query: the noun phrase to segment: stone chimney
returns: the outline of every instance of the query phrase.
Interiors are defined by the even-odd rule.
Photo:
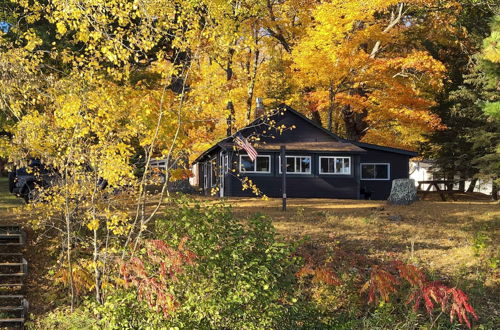
[[[256,119],[264,115],[265,112],[265,108],[263,103],[263,99],[259,97],[257,97],[256,100],[255,116],[255,120]]]

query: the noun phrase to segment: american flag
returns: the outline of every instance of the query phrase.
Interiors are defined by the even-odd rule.
[[[235,136],[234,140],[235,144],[246,151],[251,161],[255,161],[256,158],[258,154],[254,147],[250,144],[246,138],[245,138],[240,134],[239,134]]]

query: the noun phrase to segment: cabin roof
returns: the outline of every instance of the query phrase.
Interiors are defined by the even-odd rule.
[[[338,152],[361,153],[365,152],[365,148],[401,154],[411,157],[417,157],[418,153],[407,150],[348,140],[342,139],[335,134],[324,128],[294,109],[282,103],[278,108],[286,111],[295,115],[331,137],[332,141],[316,141],[268,143],[264,144],[254,143],[255,150],[268,151],[278,151],[282,145],[286,146],[287,150],[298,151],[325,152]],[[234,134],[221,140],[201,154],[192,163],[198,162],[213,151],[219,148],[228,149],[234,146],[232,139],[235,135],[243,131],[252,126],[256,126],[262,122],[262,118],[257,118],[247,126],[239,130]]]

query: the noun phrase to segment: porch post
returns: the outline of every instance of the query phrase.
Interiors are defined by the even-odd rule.
[[[287,197],[286,192],[286,153],[285,155],[286,148],[283,144],[280,148],[281,165],[282,179],[282,211],[286,211],[286,201]]]

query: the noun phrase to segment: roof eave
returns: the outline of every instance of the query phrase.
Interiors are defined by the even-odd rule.
[[[415,152],[408,150],[397,148],[382,146],[363,142],[344,140],[346,142],[351,143],[357,146],[364,148],[369,148],[377,150],[389,152],[402,154],[411,157],[411,158],[416,157],[419,155],[417,152]]]

